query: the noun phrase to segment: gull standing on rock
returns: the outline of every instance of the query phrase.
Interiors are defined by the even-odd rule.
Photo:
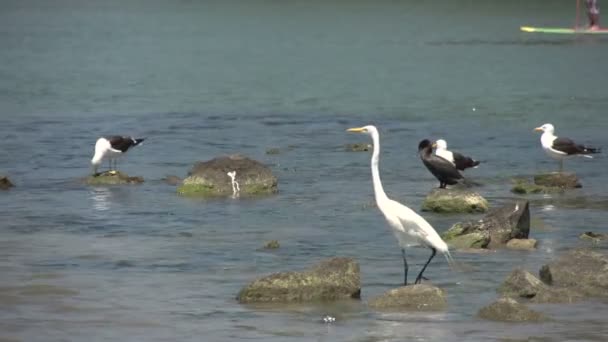
[[[578,144],[568,138],[561,137],[557,137],[554,133],[555,130],[553,124],[547,123],[534,129],[536,131],[542,131],[541,142],[543,148],[547,155],[554,159],[559,160],[560,163],[559,172],[563,172],[563,160],[573,156],[582,156],[588,158],[593,158],[590,154],[600,153],[601,149],[599,148]]]
[[[93,169],[93,174],[96,175],[98,167],[105,158],[109,161],[110,172],[112,170],[112,161],[114,161],[114,167],[116,169],[117,159],[123,155],[132,147],[140,145],[146,138],[135,138],[128,136],[113,136],[111,137],[102,137],[98,139],[95,145],[95,152],[91,162]]]

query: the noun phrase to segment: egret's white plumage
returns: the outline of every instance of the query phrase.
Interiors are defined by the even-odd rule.
[[[594,158],[588,154],[595,153],[600,153],[600,149],[575,143],[575,142],[568,138],[560,138],[555,135],[555,129],[553,125],[549,123],[547,123],[533,129],[536,131],[542,131],[541,140],[541,145],[548,156],[560,162],[560,171],[563,171],[563,160],[573,156],[582,156],[588,158]]]
[[[373,143],[373,152],[371,160],[371,168],[374,192],[377,205],[381,211],[399,242],[402,252],[405,274],[403,283],[407,284],[407,275],[408,267],[405,255],[405,247],[413,242],[417,242],[431,249],[433,253],[418,275],[415,282],[420,283],[424,271],[434,256],[437,250],[445,256],[449,263],[453,262],[447,245],[441,238],[431,225],[421,216],[411,209],[400,203],[389,198],[384,191],[381,181],[378,168],[380,151],[379,134],[377,129],[373,124],[359,128],[351,128],[346,131],[350,132],[365,133],[371,136]]]

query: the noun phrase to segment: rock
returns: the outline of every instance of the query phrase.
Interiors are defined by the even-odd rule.
[[[560,256],[557,260],[542,266],[539,272],[541,280],[546,284],[558,287],[571,289],[582,296],[589,297],[608,297],[608,257],[601,253],[586,249],[579,249],[570,251]]]
[[[279,148],[270,148],[268,149],[267,149],[265,153],[268,155],[276,155],[281,153],[279,152],[281,152]]]
[[[590,231],[588,232],[582,233],[579,237],[580,239],[589,241],[594,243],[598,243],[602,241],[603,240],[608,240],[608,234],[596,233]]]
[[[534,298],[540,291],[548,289],[548,286],[529,272],[519,268],[512,271],[510,275],[506,279],[498,290],[498,292],[504,296],[509,297]]]
[[[422,210],[443,213],[463,213],[486,212],[489,207],[487,200],[477,193],[471,191],[458,189],[433,189],[426,197],[422,205]]]
[[[515,238],[520,239],[526,239],[529,233],[530,221],[529,206],[528,201],[520,200],[492,210],[483,219],[476,221],[472,221],[456,224],[442,234],[442,238],[451,246],[455,248],[495,248],[503,246],[510,240]]]
[[[179,177],[174,175],[168,175],[162,179],[162,181],[169,185],[177,186],[177,185],[181,184],[183,180]]]
[[[517,179],[513,181],[515,183],[511,191],[517,194],[536,194],[540,193],[544,194],[559,193],[563,193],[565,189],[560,187],[544,186],[534,184],[524,179]]]
[[[4,176],[0,175],[0,190],[7,190],[12,187],[15,185],[9,180],[10,179],[6,176]]]
[[[576,174],[572,173],[556,172],[551,172],[553,173],[539,174],[534,176],[534,182],[536,185],[548,187],[555,187],[568,189],[575,188],[581,188],[582,186],[579,182]]]
[[[506,243],[506,247],[510,249],[517,250],[535,250],[537,245],[537,240],[535,239],[511,239]]]
[[[233,191],[231,179],[227,172],[236,171],[235,181],[240,185],[240,195],[254,195],[271,194],[277,192],[277,179],[272,173],[270,169],[259,162],[244,156],[238,155],[232,155],[230,156],[218,157],[205,162],[197,162],[177,190],[178,194],[189,196],[225,196],[232,195]]]
[[[133,184],[139,184],[144,182],[143,177],[139,176],[130,177],[125,173],[118,171],[108,171],[95,175],[89,176],[85,178],[84,182],[89,185],[110,185]]]
[[[308,270],[301,272],[284,272],[272,274],[258,279],[246,286],[238,293],[237,300],[241,303],[268,302],[288,302],[321,301],[355,298],[360,298],[360,275],[359,264],[351,258],[333,258],[322,261]]]
[[[501,298],[488,306],[481,308],[478,313],[478,316],[484,319],[495,321],[512,322],[537,322],[546,320],[546,317],[541,313],[532,310],[511,298]]]
[[[352,144],[346,144],[345,146],[345,151],[356,152],[371,151],[373,147],[373,145],[372,144],[364,143],[354,143]]]
[[[279,242],[276,240],[270,240],[265,244],[263,248],[266,249],[278,249],[280,246]]]
[[[405,310],[428,311],[444,310],[447,306],[446,294],[445,291],[437,287],[427,284],[418,284],[405,286],[390,290],[383,294],[370,300],[367,304],[374,309]]]
[[[542,304],[547,303],[573,303],[580,300],[584,298],[582,294],[578,293],[575,289],[567,288],[561,288],[547,287],[539,290],[537,294],[531,299],[531,302],[536,303]]]

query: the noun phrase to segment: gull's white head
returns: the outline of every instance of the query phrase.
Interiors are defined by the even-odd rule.
[[[553,125],[549,123],[546,123],[541,126],[534,129],[536,131],[541,131],[547,133],[553,134],[554,132],[554,127]]]
[[[435,147],[438,149],[443,150],[447,149],[447,142],[445,141],[446,140],[440,139],[435,142]]]
[[[371,136],[378,135],[378,131],[376,127],[372,125],[368,125],[363,127],[351,128],[347,129],[348,132],[363,133],[364,133]]]

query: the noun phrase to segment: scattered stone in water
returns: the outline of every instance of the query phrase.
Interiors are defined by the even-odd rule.
[[[528,239],[530,224],[529,202],[523,200],[514,202],[492,210],[481,220],[458,223],[454,225],[440,236],[451,246],[458,249],[463,248],[495,248],[504,246],[510,240],[515,238],[520,239]]]
[[[444,310],[447,306],[446,294],[444,290],[429,284],[417,284],[405,286],[390,290],[383,294],[370,300],[367,304],[371,307],[378,310],[403,310],[426,311]]]
[[[534,176],[534,182],[536,185],[548,187],[555,187],[568,189],[577,188],[581,188],[582,186],[579,182],[577,177],[575,173],[555,172],[551,172],[553,173],[539,174]]]
[[[355,298],[360,298],[360,272],[359,265],[353,258],[340,258],[336,257],[322,261],[311,268],[302,272],[285,272],[275,273],[255,280],[243,288],[236,297],[240,303],[288,302],[325,301]]]
[[[85,178],[84,182],[89,185],[111,185],[134,184],[139,184],[144,182],[143,177],[139,176],[130,177],[128,174],[118,171],[111,170],[113,171],[107,171],[94,175],[89,176]]]
[[[266,154],[269,155],[276,155],[281,153],[279,152],[281,152],[279,148],[270,148],[266,150]]]
[[[537,240],[533,239],[512,239],[507,242],[506,247],[510,249],[517,250],[535,250],[537,246]]]
[[[9,188],[14,187],[14,185],[9,179],[7,176],[0,176],[0,190],[8,190]]]
[[[373,147],[373,145],[372,144],[364,143],[355,143],[351,144],[346,144],[345,146],[345,150],[347,151],[354,152],[358,152],[371,151]]]
[[[460,189],[433,189],[426,197],[422,205],[422,210],[443,213],[479,213],[486,212],[489,207],[488,201],[476,192]]]
[[[279,240],[271,240],[266,243],[263,248],[266,249],[277,249],[281,246],[280,245],[278,241]]]
[[[529,272],[519,268],[517,268],[511,272],[498,290],[498,292],[504,296],[511,297],[518,297],[530,299],[536,296],[540,292],[548,289],[548,286]]]
[[[229,196],[233,195],[233,190],[231,178],[226,174],[229,172],[236,172],[240,188],[240,195],[257,195],[272,194],[277,192],[277,179],[269,168],[261,163],[241,155],[232,155],[230,156],[218,157],[208,161],[202,162],[197,162],[190,171],[187,177],[177,189],[178,194],[186,196],[198,196],[202,197],[219,196]]]
[[[193,237],[194,235],[190,232],[181,232],[177,234],[180,236],[183,237]]]
[[[115,267],[118,268],[130,267],[134,267],[135,265],[134,263],[128,260],[120,260],[115,263]]]
[[[523,179],[518,179],[514,180],[514,184],[515,183],[511,190],[513,193],[520,194],[543,194],[562,193],[564,192],[564,188],[552,186],[543,186],[535,184],[527,180]]]
[[[526,306],[518,302],[511,298],[501,298],[489,305],[480,309],[478,313],[478,316],[484,319],[496,321],[511,322],[536,322],[543,321],[547,319],[543,314],[530,309]]]
[[[336,321],[336,318],[328,315],[327,315],[323,317],[322,320],[325,323],[332,323]]]
[[[608,240],[608,234],[596,233],[590,231],[588,232],[583,233],[578,237],[581,239],[590,241],[594,243],[599,243],[604,240]]]

